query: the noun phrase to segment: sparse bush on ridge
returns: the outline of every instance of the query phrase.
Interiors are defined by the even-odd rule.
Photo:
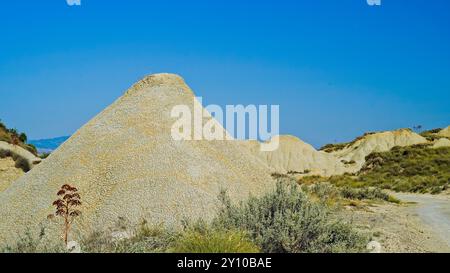
[[[383,191],[381,189],[372,187],[360,188],[359,189],[346,186],[340,189],[340,193],[343,198],[357,200],[383,200],[389,202],[396,203],[400,203],[400,200],[399,200]]]
[[[298,175],[307,174],[311,173],[311,170],[307,169],[303,170],[305,171],[289,171],[288,170],[287,175]]]
[[[43,152],[45,153],[39,154],[39,158],[44,159],[48,158],[51,154],[52,153],[47,152]]]
[[[342,199],[355,200],[377,200],[390,202],[395,203],[400,203],[400,201],[394,197],[380,189],[375,187],[362,187],[358,188],[352,187],[346,185],[339,187],[326,181],[326,178],[317,179],[316,177],[316,182],[312,183],[307,179],[308,183],[301,184],[301,182],[306,181],[302,179],[300,181],[300,185],[302,185],[302,189],[307,193],[313,197],[317,197],[322,203],[330,205],[337,203]]]
[[[328,153],[331,153],[337,151],[342,150],[348,147],[349,147],[358,141],[362,139],[367,136],[372,135],[377,133],[375,132],[366,132],[368,133],[364,133],[363,135],[356,138],[353,141],[345,143],[341,143],[329,144],[325,145],[318,150],[323,151]]]
[[[23,148],[30,152],[36,156],[38,155],[37,149],[34,145],[30,144],[27,143],[28,138],[26,134],[22,132],[21,134],[17,129],[8,129],[5,124],[0,121],[0,141],[3,141]]]
[[[345,165],[352,165],[356,164],[356,161],[354,160],[349,161],[343,160],[340,161]]]
[[[275,173],[271,173],[271,177],[274,179],[288,179],[291,177],[287,174],[280,173],[276,172],[273,172]]]
[[[37,148],[32,144],[23,144],[23,146],[22,147],[26,149],[28,151],[37,156],[38,154]]]
[[[435,128],[437,129],[427,130],[429,131],[424,131],[420,133],[421,136],[426,138],[429,141],[434,141],[440,138],[446,138],[443,136],[439,136],[438,133],[443,129],[441,128]]]

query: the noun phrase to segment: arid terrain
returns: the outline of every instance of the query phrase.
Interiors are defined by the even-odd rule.
[[[450,185],[450,153],[449,128],[418,132],[408,129],[367,133],[350,142],[329,144],[318,150],[294,136],[274,136],[280,143],[279,149],[271,152],[260,151],[258,141],[175,140],[170,132],[174,121],[170,111],[177,105],[188,105],[190,109],[200,106],[193,92],[179,75],[157,74],[146,77],[132,86],[116,101],[82,127],[52,153],[38,156],[37,148],[27,143],[26,135],[0,124],[0,244],[7,244],[6,251],[23,251],[23,245],[36,246],[29,252],[54,251],[49,245],[60,242],[61,225],[52,214],[57,206],[56,216],[73,216],[65,230],[65,237],[82,244],[81,248],[93,252],[147,252],[200,251],[191,244],[202,242],[201,251],[219,251],[211,242],[222,244],[228,242],[223,238],[236,238],[236,244],[221,246],[220,251],[238,252],[367,252],[366,245],[371,241],[381,244],[380,252],[450,252],[450,199],[448,192]],[[225,135],[225,128],[210,115],[205,115],[201,122],[211,124]],[[69,204],[75,204],[77,211],[68,210]],[[21,243],[25,234],[29,234],[26,244]]]
[[[450,219],[448,212],[450,208],[450,200],[449,196],[440,195],[438,196],[426,196],[419,194],[393,194],[405,203],[401,204],[377,203],[362,209],[348,209],[345,213],[350,220],[362,230],[369,231],[374,234],[374,239],[380,242],[382,247],[381,252],[408,253],[426,253],[431,252],[446,253],[450,252],[449,233],[448,222]]]

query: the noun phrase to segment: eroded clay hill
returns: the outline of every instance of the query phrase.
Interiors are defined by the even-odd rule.
[[[49,225],[49,230],[60,232],[60,228],[47,223],[46,216],[53,212],[52,203],[60,186],[67,183],[79,188],[83,203],[81,210],[83,215],[74,226],[74,234],[85,234],[97,228],[105,228],[112,225],[121,217],[128,219],[133,224],[145,219],[150,223],[178,226],[183,219],[212,218],[218,207],[218,194],[225,189],[233,201],[245,200],[250,194],[258,195],[270,189],[274,183],[268,168],[239,143],[234,141],[174,141],[171,135],[171,128],[175,120],[170,116],[173,106],[182,104],[193,107],[194,94],[180,76],[168,74],[159,74],[146,77],[136,84],[114,103],[84,126],[48,158],[26,175],[18,180],[0,195],[0,241],[7,241],[24,232],[27,227],[34,227],[40,224]],[[220,130],[225,130],[219,125]]]
[[[337,174],[342,174],[346,172],[346,166],[342,163],[333,155],[321,151],[317,151],[313,146],[304,142],[295,136],[284,135],[275,137],[279,143],[279,147],[276,151],[270,152],[262,152],[260,149],[259,143],[255,141],[249,141],[248,144],[252,153],[259,158],[269,166],[273,173],[286,174],[288,173],[296,176],[309,175],[331,176]]]
[[[367,156],[374,152],[383,152],[391,150],[393,147],[398,146],[402,147],[406,146],[410,146],[418,144],[423,144],[428,142],[425,138],[415,133],[408,129],[399,129],[401,130],[383,132],[368,134],[358,139],[343,149],[332,152],[331,154],[338,158],[342,162],[346,163],[351,172],[356,172],[360,170],[364,164],[366,156]]]
[[[407,146],[428,143],[426,139],[408,129],[402,129],[398,130],[367,134],[350,143],[341,146],[330,152],[318,151],[310,145],[293,136],[278,136],[280,145],[278,150],[271,152],[260,152],[258,142],[252,141],[246,142],[253,154],[262,160],[274,172],[282,174],[291,174],[297,176],[304,176],[317,175],[324,176],[341,175],[345,173],[356,173],[361,169],[365,162],[365,157],[374,152],[381,152],[388,151],[396,146]]]

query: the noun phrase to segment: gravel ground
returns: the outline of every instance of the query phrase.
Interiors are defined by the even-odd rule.
[[[348,208],[344,213],[345,217],[351,220],[355,226],[365,232],[373,233],[373,239],[381,243],[382,247],[382,252],[389,253],[426,253],[433,252],[446,253],[450,252],[450,247],[442,237],[435,226],[428,224],[418,210],[423,206],[415,204],[404,204],[400,205],[385,203],[373,204],[363,209]]]

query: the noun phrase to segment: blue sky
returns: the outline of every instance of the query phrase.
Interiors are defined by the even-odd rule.
[[[349,140],[367,131],[386,130],[422,124],[427,128],[441,127],[450,125],[450,0],[383,0],[380,7],[369,7],[364,0],[295,0],[261,1],[239,0],[216,1],[82,0],[81,7],[69,7],[64,0],[42,1],[2,1],[0,8],[0,118],[10,126],[26,132],[32,138],[44,138],[71,134],[82,125],[121,95],[129,86],[147,74],[165,72],[180,74],[206,104],[280,104],[281,133],[295,135],[316,146],[332,142]]]

